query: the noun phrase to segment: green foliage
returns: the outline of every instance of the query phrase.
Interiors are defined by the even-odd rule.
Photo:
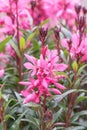
[[[76,72],[78,71],[78,65],[76,61],[75,60],[72,64],[73,71]]]
[[[30,73],[26,72],[24,67],[22,66],[25,62],[24,53],[27,53],[36,57],[38,59],[41,51],[41,42],[39,39],[39,28],[44,26],[45,24],[49,22],[49,19],[47,19],[44,21],[39,25],[35,27],[31,30],[25,31],[23,29],[23,36],[20,37],[19,42],[15,40],[10,36],[9,36],[4,40],[0,43],[0,52],[4,52],[6,44],[9,42],[12,47],[16,53],[17,57],[11,57],[9,58],[9,62],[5,69],[5,73],[3,77],[3,78],[0,79],[0,87],[3,86],[0,90],[0,101],[3,97],[4,103],[2,104],[1,102],[0,107],[4,106],[4,120],[6,121],[7,129],[8,130],[41,130],[42,121],[43,115],[43,102],[40,102],[40,104],[32,103],[32,102],[25,104],[23,104],[23,97],[21,96],[21,92],[25,87],[20,85],[19,82],[23,80],[24,79],[25,81],[30,79]],[[60,79],[57,81],[63,84],[66,88],[66,89],[62,91],[60,90],[62,94],[60,95],[51,95],[53,96],[47,98],[46,101],[46,109],[52,113],[52,120],[48,119],[47,114],[46,115],[45,114],[46,118],[45,124],[47,129],[48,130],[50,125],[52,125],[52,130],[87,130],[87,105],[86,107],[87,101],[87,89],[86,91],[87,83],[87,65],[86,63],[82,63],[80,59],[79,62],[77,59],[73,60],[72,59],[70,55],[69,51],[61,46],[60,48],[60,52],[58,52],[59,60],[59,62],[63,61],[62,62],[67,64],[68,66],[67,70],[65,72],[61,72],[55,71],[54,75],[57,76],[64,76],[64,78],[60,80]],[[53,28],[49,30],[47,39],[45,44],[47,44],[51,50],[55,49],[56,43],[53,32]],[[71,39],[72,35],[70,31],[67,28],[63,27],[61,28],[60,39],[60,43],[62,39],[62,38],[66,38]],[[70,114],[69,124],[67,128],[66,129],[67,120],[66,120],[69,115]],[[21,73],[19,73],[20,67],[19,62],[20,64],[20,57],[22,60],[21,65]],[[3,125],[4,124],[0,123],[0,130],[3,130]],[[26,47],[28,41],[30,43],[29,47]],[[17,90],[17,87],[19,87],[20,91]]]
[[[12,39],[12,36],[8,36],[8,37],[4,39],[4,40],[0,42],[0,52],[3,52],[7,43]]]
[[[19,58],[21,55],[17,45],[13,42],[9,43],[11,44],[17,55]]]
[[[20,49],[22,52],[25,48],[26,42],[24,38],[22,37],[20,37],[19,46],[20,44]]]

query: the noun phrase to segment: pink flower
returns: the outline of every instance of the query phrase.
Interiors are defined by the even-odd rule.
[[[0,72],[0,77],[1,79],[4,75],[4,69],[1,69]]]
[[[80,60],[84,62],[85,61],[87,61],[87,38],[83,36],[80,42],[80,37],[78,33],[72,33],[72,38],[69,42],[69,39],[63,39],[61,43],[62,43],[62,46],[66,48],[69,52],[69,54],[70,54],[72,59],[79,59],[80,57]]]
[[[10,45],[12,44],[7,44],[5,48],[6,54],[10,56],[11,57],[16,57],[16,53],[12,46]]]
[[[61,89],[64,90],[65,88],[64,86],[59,83],[58,82],[59,79],[64,78],[63,76],[55,75],[55,73],[59,71],[63,71],[67,69],[67,65],[63,64],[65,63],[60,63],[59,65],[58,61],[59,59],[57,55],[57,51],[55,50],[50,51],[46,45],[46,51],[45,49],[44,58],[42,54],[40,55],[40,59],[36,59],[35,57],[27,55],[26,53],[25,55],[26,57],[29,62],[24,63],[25,68],[29,70],[30,72],[30,77],[31,77],[29,81],[30,82],[18,82],[21,84],[27,86],[26,90],[22,91],[22,94],[25,98],[25,103],[29,102],[30,101],[36,102],[37,100],[39,103],[39,97],[44,96],[42,95],[46,95],[46,97],[51,96],[53,91],[54,94],[61,94]],[[37,99],[36,101],[36,97],[38,97]]]
[[[0,31],[3,31],[1,32],[9,35],[13,35],[15,36],[17,32],[17,23],[16,19],[17,21],[17,17],[16,10],[18,6],[18,16],[19,28],[24,29],[29,29],[30,27],[30,23],[29,18],[30,20],[30,14],[28,5],[30,1],[31,0],[25,0],[27,1],[23,0],[18,0],[17,7],[16,5],[16,1],[12,0],[4,0],[6,1],[1,0],[0,3],[0,10],[1,16],[3,20],[3,26],[4,27],[0,28]]]
[[[47,19],[46,13],[44,8],[43,7],[43,1],[41,0],[31,0],[30,3],[30,9],[29,9],[31,16],[32,16],[34,25],[38,25],[43,21],[46,19]],[[43,14],[43,15],[42,16],[42,14]]]
[[[9,60],[6,54],[2,53],[0,53],[0,69],[4,69],[9,62]]]
[[[43,5],[43,9],[44,9],[46,14],[49,19],[50,17],[52,24],[51,22],[51,26],[53,23],[53,25],[57,25],[58,23],[59,18],[61,20],[62,19],[66,21],[64,22],[66,22],[68,26],[72,27],[74,24],[76,16],[77,18],[74,7],[77,2],[78,4],[79,0],[75,1],[76,0],[53,0],[55,1],[51,0],[50,1],[44,0],[42,0]]]
[[[31,94],[26,92],[26,90],[25,90],[20,93],[24,96],[25,96],[25,98],[24,103],[33,102],[34,102],[38,103],[39,101],[39,99],[38,94],[34,93]]]

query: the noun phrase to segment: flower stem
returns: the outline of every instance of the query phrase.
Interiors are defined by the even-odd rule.
[[[46,130],[45,127],[45,120],[44,116],[45,118],[44,114],[45,116],[46,106],[46,96],[44,96],[43,104],[42,113],[43,111],[42,116],[42,121],[41,130]]]
[[[0,108],[0,122],[1,122],[3,126],[3,130],[7,130],[6,123],[5,118],[4,120],[5,112],[3,104],[4,106],[4,99],[2,97],[0,100],[0,105],[1,103]]]
[[[66,121],[66,125],[65,125],[67,129],[70,125],[70,120],[71,116],[75,103],[76,99],[78,94],[76,93],[72,93],[68,95],[68,110],[66,116],[67,114]],[[69,88],[74,89],[76,80],[77,80],[77,74],[75,72],[73,82],[71,87]]]
[[[16,19],[17,31],[16,40],[17,38],[19,52],[21,53],[20,47],[19,36],[19,25],[18,12],[18,0],[16,0]],[[17,57],[17,63],[18,67],[19,81],[23,80],[22,79],[22,60],[23,62],[22,55],[23,57],[22,53],[20,57]],[[20,92],[20,86],[17,86],[17,91]]]

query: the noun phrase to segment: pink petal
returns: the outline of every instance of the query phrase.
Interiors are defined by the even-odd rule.
[[[45,87],[43,88],[48,88],[48,84],[46,80],[44,79],[43,78],[42,85]]]
[[[35,57],[27,55],[26,53],[25,56],[31,63],[36,64],[36,62],[37,62]]]
[[[25,104],[29,102],[35,102],[35,101],[37,97],[36,93],[32,93],[34,94],[30,94],[25,98],[24,102]]]
[[[64,86],[59,83],[54,83],[55,86],[60,89],[64,90],[65,88],[65,86]]]
[[[32,69],[33,71],[34,67],[31,63],[27,62],[25,64],[24,62],[24,67],[28,69]]]
[[[26,97],[30,94],[29,93],[27,90],[23,90],[22,92],[21,90],[21,94],[25,97]]]
[[[61,93],[58,89],[52,88],[50,88],[50,91],[54,92],[56,94],[61,94]]]
[[[30,82],[19,82],[19,84],[27,86],[31,85],[30,84]]]
[[[62,46],[66,48],[68,50],[69,49],[68,42],[67,44],[68,39],[63,39],[62,42]]]
[[[62,63],[57,65],[57,70],[60,71],[65,71],[66,70],[68,66],[65,64]]]

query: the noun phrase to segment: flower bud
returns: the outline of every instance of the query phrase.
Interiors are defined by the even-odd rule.
[[[40,39],[43,45],[45,43],[48,30],[49,29],[45,29],[41,27],[39,30],[40,35]]]
[[[84,26],[85,22],[85,17],[83,16],[81,16],[79,20],[79,27],[80,29]]]
[[[54,31],[55,37],[58,41],[59,39],[59,37],[60,29],[59,29],[55,27]]]
[[[82,9],[84,14],[86,14],[87,12],[87,10],[84,6]]]
[[[33,0],[30,2],[32,10],[34,10],[34,9],[36,5],[36,1],[34,0]]]
[[[76,4],[75,6],[75,10],[77,14],[79,14],[81,10],[81,5]]]

